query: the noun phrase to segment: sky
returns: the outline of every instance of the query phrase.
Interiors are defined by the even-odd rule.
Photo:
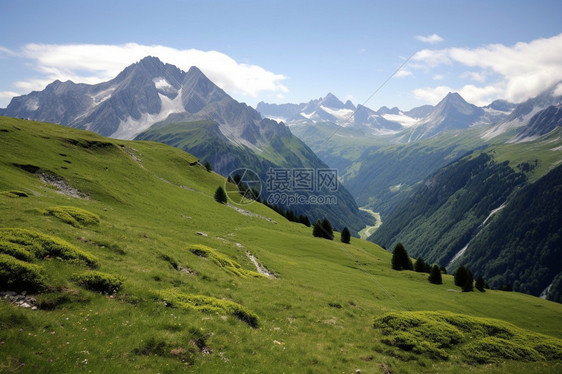
[[[164,0],[81,0],[0,0],[0,107],[7,107],[12,97],[43,89],[49,83],[55,80],[94,84],[111,79],[126,67],[148,55],[155,56],[186,71],[194,64],[236,100],[255,106],[260,101],[272,103],[300,103],[323,97],[330,92],[342,100],[365,105],[375,110],[382,106],[398,107],[404,111],[425,104],[434,105],[449,92],[458,92],[468,101],[481,107],[498,98],[520,103],[562,80],[562,0],[529,0],[463,1],[459,0],[395,1],[325,0],[321,1],[219,0],[196,1]]]

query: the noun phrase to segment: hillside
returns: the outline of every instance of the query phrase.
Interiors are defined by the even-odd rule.
[[[11,287],[38,309],[19,307],[6,296],[0,303],[0,344],[1,370],[24,372],[131,372],[135,371],[216,373],[221,372],[367,372],[538,372],[555,373],[561,369],[562,347],[561,305],[523,294],[497,291],[459,293],[451,276],[443,275],[443,285],[430,285],[426,274],[390,270],[390,254],[373,243],[353,238],[350,246],[327,240],[312,237],[310,228],[289,222],[258,202],[240,208],[218,204],[212,197],[217,187],[225,184],[224,178],[195,163],[196,158],[180,150],[159,143],[110,139],[88,132],[50,124],[0,117],[0,261],[3,292]],[[256,272],[265,267],[273,277],[261,276]]]
[[[557,208],[560,197],[560,129],[532,143],[505,144],[492,146],[482,151],[476,151],[440,169],[417,186],[390,212],[381,228],[371,236],[371,240],[389,247],[401,241],[414,257],[421,256],[430,261],[447,267],[452,271],[463,264],[473,271],[476,276],[482,275],[492,287],[500,288],[508,286],[518,291],[530,293],[538,296],[552,283],[562,267],[559,259],[561,255],[560,230],[562,218]],[[556,294],[560,290],[550,289]]]
[[[347,227],[355,234],[362,229],[369,220],[362,216],[353,197],[340,182],[335,191],[325,186],[320,188],[316,183],[311,190],[276,189],[271,186],[275,182],[275,175],[271,176],[271,170],[283,168],[291,173],[295,170],[331,170],[308,147],[288,130],[283,134],[273,135],[270,139],[270,144],[256,152],[246,147],[233,144],[219,132],[219,124],[213,121],[196,121],[192,122],[168,123],[158,123],[137,136],[136,140],[148,140],[164,143],[194,154],[200,159],[211,163],[214,170],[223,175],[227,175],[242,168],[249,169],[256,172],[260,179],[261,192],[260,199],[292,211],[298,215],[306,215],[311,222],[328,217],[331,223],[340,230]],[[333,196],[336,203],[324,204],[314,204],[312,198]],[[284,202],[284,197],[298,195],[307,199],[297,204]],[[271,122],[276,123],[265,118],[262,122]]]
[[[282,123],[262,118],[259,113],[248,105],[236,101],[193,65],[186,73],[173,65],[164,63],[155,57],[147,57],[127,67],[112,80],[94,85],[55,81],[47,86],[44,90],[13,98],[3,113],[8,116],[55,123],[71,127],[90,130],[104,136],[120,139],[134,139],[158,141],[181,148],[200,159],[202,163],[210,162],[214,170],[225,177],[243,168],[250,169],[260,177],[263,185],[267,185],[270,168],[284,168],[291,174],[289,183],[296,184],[294,174],[303,169],[329,169],[319,158]],[[361,214],[353,198],[343,185],[339,184],[328,190],[316,183],[310,189],[297,190],[292,188],[285,190],[262,188],[263,199],[267,199],[270,191],[277,197],[268,201],[272,204],[300,215],[306,214],[311,222],[326,217],[337,227],[341,229],[346,226],[355,234],[369,224],[369,218]],[[325,197],[331,199],[330,203],[315,203]]]

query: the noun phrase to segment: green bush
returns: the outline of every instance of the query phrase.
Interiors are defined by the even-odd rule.
[[[30,262],[34,259],[34,257],[31,252],[28,251],[23,245],[6,241],[0,241],[0,252],[11,256],[15,258],[23,261]]]
[[[174,289],[171,290],[164,290],[159,293],[160,298],[170,306],[207,313],[223,313],[230,314],[254,328],[258,327],[258,316],[246,308],[234,302],[201,295],[184,294]]]
[[[508,340],[495,337],[483,337],[483,338],[470,342],[463,347],[462,351],[469,362],[482,363],[498,362],[506,360],[531,361],[537,361],[544,360],[544,357],[531,347]]]
[[[30,196],[26,193],[21,191],[15,190],[11,190],[7,191],[2,191],[1,190],[0,195],[2,195],[13,198],[25,197],[29,197]]]
[[[124,277],[100,272],[96,271],[88,271],[88,272],[77,274],[73,274],[71,278],[73,280],[83,287],[90,290],[108,294],[113,294],[118,292],[124,280]]]
[[[44,285],[44,278],[42,270],[39,266],[21,261],[11,256],[4,254],[0,254],[0,288],[6,290],[23,291],[21,290],[32,291],[36,291],[41,289]]]
[[[90,266],[95,267],[98,263],[98,259],[94,256],[77,248],[71,244],[59,238],[43,234],[37,231],[27,229],[11,228],[4,228],[0,230],[0,241],[18,244],[24,247],[38,259],[42,259],[46,257],[58,258],[64,260],[75,260],[84,262]]]
[[[101,221],[98,215],[95,214],[83,209],[70,206],[58,206],[56,207],[50,207],[45,210],[45,214],[55,217],[66,223],[78,228],[85,226],[92,225],[98,225]]]
[[[234,275],[239,276],[243,278],[266,278],[265,276],[259,273],[252,271],[243,269],[240,264],[235,261],[231,259],[227,256],[218,252],[212,248],[208,247],[204,245],[192,245],[189,249],[192,253],[200,257],[208,258],[223,270]]]
[[[386,336],[383,342],[387,344],[396,346],[404,350],[413,351],[420,354],[426,353],[435,358],[446,359],[447,355],[443,349],[451,347],[460,342],[464,336],[460,330],[453,326],[435,320],[424,312],[418,312],[402,313],[399,312],[395,313],[390,313],[376,320],[374,326],[381,329]]]
[[[453,351],[468,363],[486,363],[503,361],[507,359],[523,361],[558,360],[562,359],[562,340],[522,329],[509,323],[499,320],[475,317],[447,312],[392,312],[375,319],[374,327],[381,330],[383,335],[382,342],[400,349],[418,354],[424,354],[434,359],[446,359],[451,353],[445,350]]]

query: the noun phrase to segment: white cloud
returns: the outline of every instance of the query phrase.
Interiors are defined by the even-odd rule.
[[[553,91],[553,94],[556,96],[562,96],[562,83],[561,83],[557,85]]]
[[[434,80],[442,80],[444,79],[444,75],[440,74],[434,74],[432,78]]]
[[[425,43],[434,44],[438,43],[443,41],[444,39],[435,33],[427,36],[417,35],[415,38]]]
[[[0,99],[11,99],[13,97],[18,95],[18,93],[11,91],[0,91]]]
[[[461,74],[462,79],[463,78],[468,78],[474,81],[481,82],[481,83],[485,82],[486,78],[486,74],[483,72],[476,72],[468,71]]]
[[[481,87],[466,85],[459,92],[466,91],[474,95],[474,103],[483,102],[486,98],[491,99],[501,98],[514,102],[520,102],[537,95],[562,79],[562,65],[560,57],[562,53],[562,34],[549,38],[538,39],[530,42],[521,42],[511,46],[507,46],[500,44],[493,44],[474,49],[462,48],[455,48],[436,50],[430,50],[426,49],[418,52],[413,58],[412,68],[432,69],[442,65],[451,65],[460,64],[481,71],[471,71],[470,78],[483,82],[484,77],[494,76],[498,79],[494,84]]]
[[[197,66],[215,83],[228,92],[251,97],[255,97],[263,91],[278,93],[288,92],[288,88],[281,83],[287,78],[283,75],[274,73],[256,65],[240,63],[225,54],[215,51],[204,51],[193,49],[182,50],[159,45],[142,45],[133,43],[118,45],[84,44],[28,44],[24,46],[18,56],[30,59],[35,70],[39,72],[41,77],[15,83],[15,86],[27,90],[37,90],[45,88],[45,84],[57,79],[62,81],[71,80],[75,82],[94,84],[109,80],[114,77],[127,66],[147,56],[156,56],[163,62],[173,64],[186,72],[191,66]]]
[[[395,77],[404,77],[411,76],[414,74],[410,71],[405,69],[400,69],[395,75]]]
[[[469,103],[479,106],[483,106],[488,104],[499,96],[503,91],[503,87],[501,87],[490,85],[483,87],[479,87],[469,84],[457,89],[447,86],[441,86],[415,89],[413,92],[416,97],[422,101],[434,105],[436,104],[441,100],[450,92],[457,92]]]
[[[427,88],[423,88],[415,89],[413,92],[416,97],[424,102],[434,105],[438,103],[444,97],[450,92],[455,91],[455,90],[447,86],[436,86],[438,87]]]

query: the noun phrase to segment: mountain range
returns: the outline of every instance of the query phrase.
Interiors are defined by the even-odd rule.
[[[154,57],[148,57],[124,69],[115,79],[95,85],[54,81],[42,91],[14,98],[7,108],[0,110],[0,115],[46,121],[92,131],[115,138],[159,141],[190,152],[225,176],[239,168],[251,168],[265,181],[273,170],[336,170],[340,184],[336,190],[300,191],[308,199],[330,193],[338,201],[333,204],[286,204],[282,206],[315,220],[328,217],[338,230],[347,225],[355,235],[371,222],[368,214],[358,208],[380,214],[383,223],[368,239],[390,249],[401,241],[412,255],[454,270],[463,264],[497,288],[505,287],[562,301],[553,296],[562,294],[561,233],[562,221],[557,205],[562,195],[559,165],[562,161],[562,83],[557,83],[538,96],[518,104],[497,100],[482,108],[469,103],[457,93],[450,92],[436,106],[426,105],[406,111],[385,106],[376,111],[365,106],[341,101],[333,94],[301,104],[257,104],[257,110],[235,100],[211,81],[196,66],[185,72]],[[264,191],[264,199],[273,191]]]
[[[283,168],[290,170],[323,170],[330,169],[306,145],[292,134],[288,127],[273,120],[262,118],[256,110],[247,105],[236,101],[211,81],[195,66],[185,72],[172,65],[162,63],[157,57],[147,57],[124,69],[118,76],[108,82],[92,85],[56,81],[48,85],[44,90],[13,98],[7,108],[0,111],[0,115],[50,122],[92,131],[101,135],[121,139],[137,139],[160,141],[183,149],[200,158],[201,162],[209,162],[215,171],[225,176],[241,168],[249,168],[258,174],[262,182],[262,198],[266,199],[274,192],[266,189],[269,170]],[[340,184],[334,189],[299,190],[300,204],[290,203],[284,195],[271,201],[282,208],[291,210],[298,215],[307,215],[310,220],[329,218],[336,228],[348,227],[352,232],[357,232],[366,224],[366,219],[345,187]],[[314,204],[309,202],[318,200],[309,196],[325,196],[327,193],[336,198],[331,204]],[[280,191],[284,194],[293,191]]]
[[[374,113],[382,119],[400,121],[400,130],[385,128],[386,133],[370,131],[365,123],[313,120],[304,121],[296,116],[286,119],[292,130],[329,164],[339,168],[342,179],[360,205],[380,214],[383,224],[368,239],[391,249],[400,241],[411,254],[455,271],[462,263],[486,279],[493,288],[507,287],[535,295],[555,298],[562,290],[561,236],[562,216],[557,208],[562,194],[560,172],[562,157],[562,97],[559,82],[536,97],[519,104],[498,100],[481,108],[467,102],[457,93],[449,93],[435,106],[426,106],[405,111],[383,107]],[[328,101],[310,101],[308,108],[315,103],[338,103],[333,97]],[[260,104],[257,109],[268,110],[272,107]],[[347,118],[358,118],[352,112]]]

